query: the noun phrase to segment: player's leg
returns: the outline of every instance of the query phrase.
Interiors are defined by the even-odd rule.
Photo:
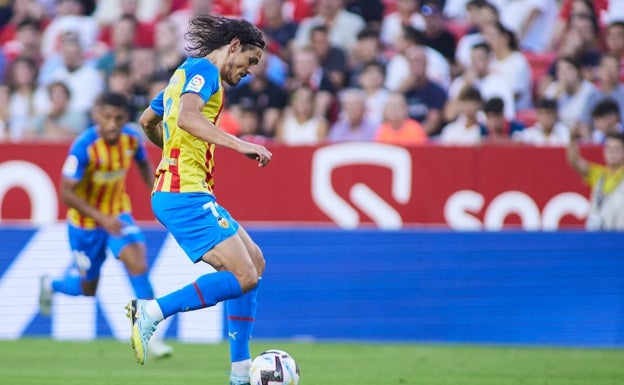
[[[217,205],[212,194],[184,194],[154,193],[152,197],[152,207],[156,216],[172,234],[182,248],[193,262],[203,261],[212,265],[218,272],[204,275],[193,282],[169,294],[151,301],[134,300],[127,307],[133,323],[132,343],[139,363],[144,363],[147,356],[145,347],[159,322],[168,317],[179,312],[190,311],[212,306],[219,302],[240,296],[257,285],[257,274],[245,245],[237,233],[239,226],[226,210]]]
[[[51,315],[52,299],[54,293],[61,293],[73,296],[94,296],[97,289],[101,267],[106,257],[106,244],[108,236],[103,230],[98,229],[90,230],[81,229],[68,224],[68,236],[73,258],[72,263],[63,276],[55,279],[52,279],[46,275],[42,276],[40,280],[41,285],[39,298],[40,312],[44,315]]]
[[[249,371],[251,364],[251,358],[249,344],[254,325],[257,306],[257,296],[265,266],[265,261],[262,253],[260,249],[252,240],[242,226],[240,226],[238,233],[248,251],[254,265],[258,279],[258,285],[240,297],[226,301],[226,308],[228,324],[228,332],[232,367],[231,372],[230,385],[236,385],[249,384]]]
[[[121,237],[109,237],[108,245],[114,256],[124,264],[136,298],[145,299],[150,299],[154,298],[154,290],[148,275],[148,266],[146,254],[146,248],[144,235],[140,229],[135,223],[131,215],[127,214],[121,214],[120,219],[129,225],[124,227]],[[171,355],[173,351],[172,347],[162,342],[162,338],[151,338],[148,348],[150,355],[156,358],[163,358]]]

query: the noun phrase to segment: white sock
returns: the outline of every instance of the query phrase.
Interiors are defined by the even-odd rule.
[[[161,321],[165,318],[160,307],[157,301],[155,300],[149,300],[145,306],[145,309],[148,315],[153,319],[157,321]]]
[[[251,365],[251,359],[247,359],[242,361],[232,362],[232,367],[231,371],[233,375],[240,377],[248,376]]]

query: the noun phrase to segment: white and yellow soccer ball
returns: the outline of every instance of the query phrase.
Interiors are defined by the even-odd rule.
[[[300,377],[300,372],[297,364],[291,355],[284,351],[272,349],[274,350],[268,350],[255,357],[250,368],[250,381],[251,385],[298,385]]]

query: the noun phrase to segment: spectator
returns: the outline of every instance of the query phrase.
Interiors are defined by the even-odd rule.
[[[553,29],[557,18],[558,8],[556,0],[509,0],[501,10],[501,23],[515,34],[519,42],[520,49],[524,51],[543,52],[548,49]]]
[[[512,137],[515,141],[526,144],[538,146],[566,146],[570,139],[570,129],[558,120],[558,107],[556,101],[551,99],[540,99],[536,105],[537,116],[536,120],[536,124],[521,131],[515,132]]]
[[[286,145],[314,145],[320,143],[325,140],[328,129],[328,122],[323,116],[314,114],[314,109],[315,91],[308,87],[303,86],[294,91],[291,97],[290,104],[284,114],[284,118],[278,125],[276,135],[276,139],[280,142]]]
[[[500,97],[504,102],[505,109],[504,114],[506,119],[510,120],[515,117],[515,106],[513,92],[506,80],[498,74],[491,71],[490,66],[491,59],[489,46],[482,43],[474,46],[472,50],[470,64],[464,71],[462,75],[456,78],[452,83],[448,93],[449,99],[446,104],[444,112],[445,120],[449,121],[454,120],[457,116],[457,99],[461,90],[468,86],[476,88],[480,92],[483,99],[488,100],[494,97]]]
[[[70,31],[80,38],[80,46],[87,51],[95,46],[99,36],[100,29],[96,20],[90,16],[86,16],[83,2],[79,0],[58,0],[56,4],[56,15],[52,22],[44,29],[42,40],[42,55],[46,58],[62,49],[62,43],[60,44],[63,35]]]
[[[549,50],[557,50],[563,40],[565,35],[574,29],[575,22],[579,20],[586,19],[590,20],[598,36],[600,26],[599,25],[600,21],[598,15],[606,11],[609,0],[563,0],[560,5],[558,17],[553,28],[553,32],[550,36]]]
[[[35,62],[38,68],[43,63],[43,58],[41,55],[41,30],[40,24],[38,21],[31,19],[23,19],[17,26],[15,37],[14,39],[5,43],[2,48],[7,64],[18,57],[25,57]]]
[[[338,120],[331,126],[327,139],[332,142],[355,141],[372,141],[379,126],[379,123],[374,121],[367,116],[366,111],[366,95],[364,91],[357,89],[345,89],[340,95],[341,109],[341,113]]]
[[[187,31],[189,22],[193,17],[201,15],[210,14],[214,12],[214,1],[198,0],[187,0],[187,6],[181,9],[178,9],[170,13],[166,13],[160,16],[168,16],[173,21],[176,26],[178,45],[181,54],[185,54],[186,42],[184,38],[184,31]]]
[[[295,44],[299,47],[307,46],[310,42],[310,33],[314,26],[323,25],[329,26],[329,39],[332,45],[342,49],[347,52],[354,46],[358,33],[364,28],[365,23],[361,16],[347,11],[344,6],[344,0],[316,0],[316,6],[317,12],[315,16],[304,19],[300,24],[295,39]]]
[[[229,101],[229,110],[241,121],[241,111],[246,110],[251,114],[256,114],[259,121],[258,126],[254,135],[262,135],[268,137],[274,137],[278,122],[281,118],[282,112],[286,106],[288,97],[285,91],[269,79],[267,78],[266,73],[269,60],[268,55],[263,55],[259,63],[254,69],[254,73],[248,82],[229,89],[226,94],[226,100]]]
[[[504,117],[504,103],[502,99],[497,96],[486,101],[483,107],[483,111],[485,115],[485,119],[484,123],[487,133],[486,137],[482,140],[495,143],[502,143],[509,142],[512,136],[517,132],[526,129],[524,125],[516,120],[509,120]]]
[[[283,10],[283,0],[265,0],[262,2],[261,17],[259,23],[259,27],[264,31],[266,38],[268,51],[279,56],[282,60],[287,61],[290,56],[292,42],[296,35],[298,26],[295,22],[286,20]]]
[[[486,43],[482,32],[485,26],[499,22],[499,14],[497,8],[489,2],[484,0],[470,0],[466,6],[468,11],[469,19],[473,27],[465,35],[461,37],[457,43],[455,60],[456,64],[459,69],[467,67],[470,65],[472,47],[478,44]]]
[[[406,56],[406,51],[413,47],[423,47],[429,64],[426,68],[427,72],[427,77],[441,86],[446,90],[450,83],[450,68],[449,64],[443,56],[433,48],[424,45],[422,33],[409,26],[404,26],[400,35],[395,42],[396,53],[390,60],[386,68],[386,88],[392,92],[396,91],[403,92],[412,86],[409,80],[410,68],[409,62]]]
[[[614,21],[608,25],[606,32],[605,43],[607,52],[611,54],[620,59],[620,79],[624,82],[624,21]]]
[[[159,3],[151,0],[99,0],[93,16],[102,27],[99,40],[104,43],[109,47],[113,45],[114,25],[122,18],[127,17],[132,18],[135,22],[135,28],[133,46],[148,47],[152,48],[154,45],[154,31],[157,6],[150,6],[150,3],[157,4]]]
[[[261,110],[255,106],[251,105],[245,105],[237,111],[239,126],[238,124],[239,131],[237,135],[238,136],[247,140],[259,141],[259,137],[264,138],[267,136],[261,135]]]
[[[136,32],[137,21],[132,15],[124,15],[115,22],[112,31],[111,48],[104,54],[98,58],[95,65],[97,69],[101,71],[104,77],[108,77],[114,68],[121,65],[129,65],[135,44],[137,30]]]
[[[156,57],[154,49],[143,47],[138,47],[134,49],[131,59],[130,66],[130,72],[132,76],[133,91],[131,99],[140,111],[149,103],[149,101],[146,96],[150,86],[150,81],[156,74]]]
[[[292,75],[287,84],[287,90],[291,93],[301,87],[309,87],[314,91],[313,108],[314,115],[325,117],[329,117],[334,100],[334,96],[337,92],[328,76],[323,70],[319,63],[316,55],[311,48],[294,49],[291,69]]]
[[[8,135],[10,140],[20,140],[31,137],[34,120],[38,112],[36,108],[38,105],[37,101],[36,88],[37,68],[35,63],[31,60],[26,58],[17,58],[11,64],[7,71],[7,82],[10,92],[9,100]]]
[[[576,125],[581,119],[584,107],[587,103],[590,95],[595,89],[593,85],[582,77],[580,64],[575,58],[569,57],[562,57],[557,60],[557,80],[546,89],[544,93],[546,98],[557,100],[560,120],[569,127]]]
[[[621,112],[616,102],[611,99],[605,99],[597,104],[592,111],[592,117],[594,130],[592,132],[591,140],[595,143],[604,143],[605,138],[608,133],[620,133],[624,131],[624,129],[621,123]]]
[[[574,23],[564,37],[558,50],[556,55],[548,69],[548,72],[537,81],[537,86],[536,95],[544,96],[544,90],[556,80],[556,67],[558,58],[567,57],[574,57],[580,62],[582,77],[593,83],[595,82],[595,74],[599,65],[601,54],[597,44],[598,37],[597,32],[589,18],[576,18]]]
[[[404,95],[396,92],[390,95],[384,110],[384,121],[380,126],[376,132],[374,140],[378,142],[400,145],[405,146],[421,145],[426,143],[428,139],[427,134],[419,122],[410,118],[408,114],[408,107]]]
[[[532,75],[530,66],[524,55],[519,51],[515,35],[501,24],[497,23],[485,26],[483,30],[483,34],[486,41],[492,50],[494,57],[491,66],[492,71],[504,77],[508,82],[514,93],[514,98],[516,102],[516,111],[532,108]]]
[[[456,120],[446,125],[442,130],[440,137],[440,143],[448,145],[475,145],[481,143],[481,137],[487,134],[486,128],[479,124],[477,115],[483,105],[483,101],[481,95],[477,89],[472,87],[466,87],[460,93],[458,99],[459,103],[458,107],[459,111],[459,115]]]
[[[3,45],[13,40],[17,39],[17,34],[20,24],[26,21],[36,24],[38,30],[43,30],[49,23],[49,19],[44,9],[37,0],[13,0],[11,6],[11,16],[7,24],[3,25],[0,29],[0,45]]]
[[[370,28],[365,28],[358,34],[356,43],[352,50],[349,53],[349,62],[348,66],[350,71],[348,83],[350,87],[357,87],[358,85],[360,73],[363,71],[364,67],[371,63],[378,63],[382,66],[382,70],[385,70],[385,64],[388,62],[383,54],[378,32]]]
[[[411,119],[417,120],[428,135],[436,135],[441,128],[442,122],[442,113],[447,98],[446,93],[443,88],[428,78],[427,73],[427,58],[424,47],[412,47],[405,53],[410,63],[410,73],[405,83],[412,85],[404,93],[408,107],[408,113]]]
[[[425,27],[425,22],[424,18],[419,12],[419,0],[396,0],[396,10],[384,16],[381,23],[380,42],[387,46],[392,46],[402,33],[403,26],[410,26],[417,30],[423,30]]]
[[[615,101],[618,105],[620,111],[624,111],[624,86],[621,81],[619,76],[620,66],[620,62],[618,58],[610,54],[604,54],[601,59],[598,74],[598,85],[590,94],[584,108],[580,123],[586,127],[580,128],[584,132],[589,132],[591,123],[591,113],[595,106],[601,101],[609,98]]]
[[[72,34],[68,34],[63,38],[62,47],[62,64],[50,74],[51,81],[62,81],[69,87],[71,95],[70,108],[73,111],[87,113],[91,109],[98,95],[104,90],[105,84],[104,76],[93,66],[85,62],[84,55],[80,41]],[[45,107],[49,106],[48,102]]]
[[[34,123],[34,136],[41,139],[48,140],[59,140],[63,141],[73,139],[88,127],[89,123],[88,116],[84,113],[72,111],[68,108],[71,97],[69,88],[63,82],[54,82],[47,87],[47,89],[51,105],[49,112],[45,114],[37,116]]]
[[[624,133],[607,133],[605,140],[603,150],[604,165],[591,162],[581,157],[576,135],[570,140],[567,150],[567,160],[570,165],[592,189],[590,200],[589,214],[586,221],[586,229],[591,230],[624,230]]]
[[[350,12],[361,16],[365,22],[365,24],[374,28],[379,29],[385,9],[385,0],[345,0],[345,9]]]
[[[186,58],[186,56],[180,52],[176,37],[178,33],[176,24],[167,18],[164,18],[159,21],[156,24],[154,32],[154,42],[156,63],[155,64],[154,73],[162,73],[169,77],[171,77],[179,65],[183,63]]]
[[[366,102],[367,117],[378,124],[381,124],[383,117],[383,111],[389,96],[389,91],[384,88],[384,70],[382,65],[375,62],[371,62],[364,66],[359,77],[359,87],[364,91]]]
[[[329,40],[328,31],[327,27],[321,25],[312,27],[310,35],[311,46],[316,55],[323,70],[323,72],[327,74],[335,89],[339,89],[345,86],[347,72],[347,58],[344,50],[332,45]]]
[[[425,27],[423,31],[424,40],[423,43],[441,53],[445,58],[449,64],[453,64],[455,60],[455,56],[456,40],[454,35],[446,28],[444,19],[442,13],[442,1],[438,0],[424,0],[420,3],[422,4],[421,13],[424,17],[425,21]]]

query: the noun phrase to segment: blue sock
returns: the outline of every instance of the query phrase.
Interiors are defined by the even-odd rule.
[[[212,306],[219,302],[232,298],[236,298],[242,296],[242,290],[240,285],[235,277],[231,272],[225,271],[203,275],[193,283],[186,286],[163,297],[156,299],[162,311],[164,317],[166,318],[179,312],[190,311]]]
[[[257,306],[257,297],[260,281],[256,287],[239,298],[231,299],[226,302],[226,309],[228,322],[230,351],[231,357],[231,362],[236,362],[250,359],[250,354],[249,341],[252,334],[255,318]]]
[[[154,292],[147,273],[134,276],[129,276],[129,278],[135,294],[137,298],[142,299],[150,299],[154,298]]]
[[[51,285],[54,292],[65,293],[63,294],[74,296],[78,296],[83,295],[80,276],[72,275],[67,275],[61,279],[57,279],[52,281]]]

